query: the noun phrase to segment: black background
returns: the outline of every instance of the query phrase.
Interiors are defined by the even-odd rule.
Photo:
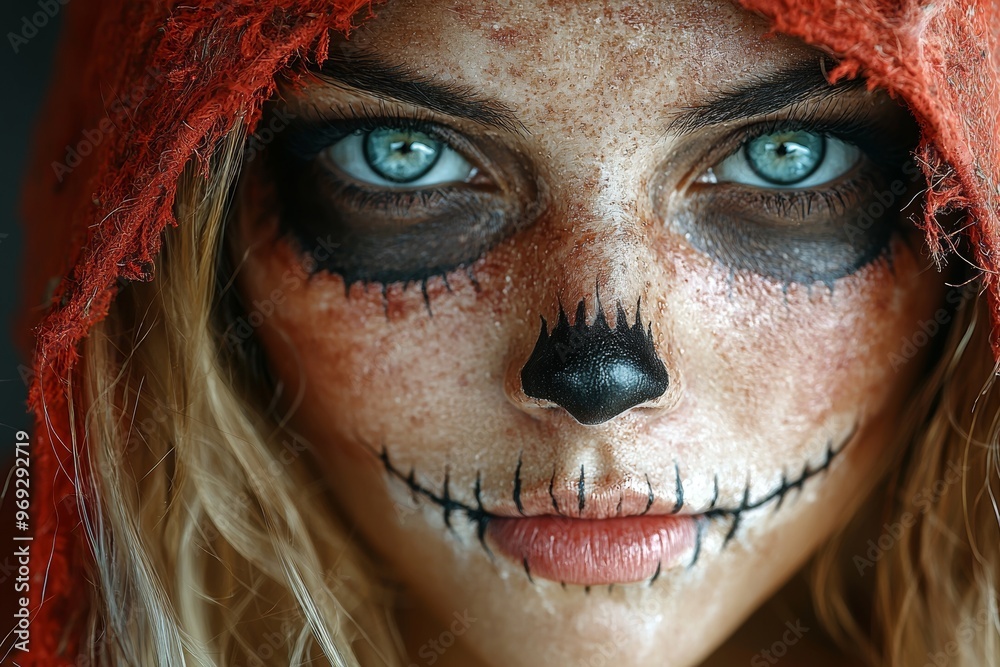
[[[45,128],[36,128],[35,119],[48,85],[54,50],[59,37],[64,5],[47,0],[55,14],[24,43],[19,43],[15,53],[10,34],[27,37],[31,33],[24,22],[40,11],[38,0],[1,0],[0,8],[0,73],[5,98],[0,101],[0,171],[0,307],[0,476],[0,490],[5,490],[18,430],[33,432],[33,419],[27,412],[27,387],[18,368],[19,364],[30,365],[30,361],[14,346],[15,315],[26,305],[22,299],[23,219],[20,213],[20,191],[24,182],[26,164],[34,133]],[[7,654],[15,637],[7,636],[18,595],[15,591],[12,540],[14,518],[13,493],[7,492],[0,503],[0,579],[0,641],[0,657]]]
[[[23,222],[20,212],[20,195],[28,153],[35,128],[34,120],[47,87],[54,48],[59,36],[61,12],[66,8],[58,4],[59,12],[14,52],[9,34],[26,34],[23,21],[40,10],[37,0],[4,0],[0,5],[0,71],[4,78],[2,90],[6,91],[5,100],[0,101],[0,131],[2,135],[0,189],[0,235],[0,260],[0,326],[2,330],[0,337],[0,459],[5,470],[13,449],[17,430],[29,430],[34,422],[26,412],[27,389],[18,370],[18,365],[29,363],[15,347],[13,339],[15,313],[23,306],[21,285]]]

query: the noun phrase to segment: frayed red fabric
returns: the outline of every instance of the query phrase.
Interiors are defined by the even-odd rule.
[[[34,353],[29,403],[37,421],[32,446],[31,651],[16,656],[21,666],[72,666],[93,647],[79,645],[90,592],[84,575],[93,556],[86,540],[80,501],[89,488],[84,470],[76,464],[87,448],[80,423],[80,376],[74,373],[81,343],[95,323],[104,317],[122,281],[152,280],[163,231],[176,223],[172,212],[178,177],[192,159],[203,171],[220,140],[241,119],[253,127],[280,74],[287,76],[327,57],[330,30],[344,32],[374,12],[368,0],[151,0],[76,0],[66,6],[64,34],[49,101],[41,118],[23,202],[26,231],[25,313],[18,329],[32,332],[22,342]],[[862,76],[908,103],[923,128],[919,157],[929,184],[923,228],[935,252],[952,247],[955,232],[941,228],[936,217],[945,210],[967,210],[971,259],[982,267],[996,324],[1000,319],[997,272],[1000,248],[1000,122],[1000,0],[967,3],[951,0],[929,2],[740,0],[745,7],[771,18],[776,30],[798,37],[841,59],[831,78]]]
[[[925,211],[921,224],[931,250],[939,257],[954,249],[958,231],[945,229],[938,222],[940,214],[952,211],[968,211],[968,226],[964,228],[973,257],[967,258],[981,269],[982,283],[988,295],[992,315],[994,356],[1000,359],[1000,253],[1000,43],[1000,2],[994,0],[901,2],[897,0],[867,0],[847,2],[824,0],[739,0],[742,5],[771,19],[775,30],[824,48],[841,61],[829,74],[831,81],[864,75],[870,88],[881,87],[905,102],[921,126],[921,140],[916,156],[927,180]]]

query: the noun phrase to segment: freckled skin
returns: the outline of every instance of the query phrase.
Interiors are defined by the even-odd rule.
[[[718,89],[804,58],[806,47],[778,38],[762,40],[766,25],[726,3],[678,2],[619,8],[616,3],[464,3],[393,0],[351,38],[425,74],[463,84],[513,107],[530,132],[517,140],[544,184],[549,207],[531,227],[504,241],[472,266],[479,290],[462,270],[427,282],[432,318],[417,287],[390,286],[387,317],[379,285],[354,284],[347,299],[341,277],[323,273],[308,278],[295,251],[278,234],[271,192],[259,173],[247,173],[239,219],[231,234],[233,256],[246,257],[237,281],[248,303],[283,289],[274,313],[256,332],[275,375],[301,400],[290,424],[315,444],[325,476],[346,515],[411,601],[399,614],[405,628],[417,628],[428,612],[444,621],[467,609],[476,620],[436,665],[583,665],[603,650],[619,666],[700,664],[849,517],[890,458],[901,410],[928,365],[924,354],[893,371],[889,356],[942,304],[944,277],[928,267],[912,229],[893,239],[892,266],[882,258],[828,287],[780,284],[742,271],[733,276],[662,223],[672,208],[656,204],[651,189],[676,142],[662,131],[664,115]],[[520,456],[523,502],[542,512],[551,480],[559,497],[575,498],[581,464],[591,493],[612,497],[623,487],[656,490],[658,511],[674,504],[675,463],[684,483],[685,504],[695,512],[709,507],[718,478],[718,506],[738,507],[748,484],[751,501],[823,458],[828,442],[841,443],[856,426],[856,434],[828,470],[785,498],[781,508],[747,513],[735,538],[723,547],[729,522],[711,522],[696,566],[667,570],[654,582],[593,589],[527,578],[519,563],[488,557],[463,519],[450,534],[437,507],[412,503],[404,485],[390,479],[370,448],[386,447],[397,467],[440,493],[447,468],[451,495],[471,505],[478,472],[485,507],[511,507],[514,471]],[[637,297],[671,381],[664,395],[602,424],[587,426],[521,392],[519,375],[534,346],[541,316],[554,325],[560,299],[569,311],[583,298],[593,318],[597,283],[610,322],[619,299],[632,321]],[[411,658],[440,629],[407,632]],[[318,106],[340,93],[315,88],[297,93]]]

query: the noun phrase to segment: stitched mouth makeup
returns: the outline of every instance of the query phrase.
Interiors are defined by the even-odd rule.
[[[425,500],[441,508],[444,526],[454,531],[454,521],[464,520],[473,526],[480,545],[491,560],[494,556],[493,544],[498,552],[522,565],[529,580],[540,577],[561,583],[585,586],[622,584],[646,581],[651,585],[666,571],[683,564],[694,566],[701,555],[702,541],[708,522],[728,521],[723,547],[735,536],[745,513],[773,504],[779,510],[790,490],[801,490],[806,481],[827,470],[857,433],[857,425],[837,447],[829,440],[822,462],[813,467],[808,464],[791,480],[783,473],[779,484],[753,500],[748,482],[738,505],[729,507],[719,503],[718,477],[714,477],[712,497],[699,508],[686,501],[680,468],[675,464],[675,484],[670,502],[657,495],[647,475],[645,493],[624,481],[608,488],[587,490],[585,466],[581,466],[575,497],[565,492],[556,493],[555,472],[545,488],[525,489],[520,475],[523,461],[519,458],[513,477],[510,502],[487,508],[482,503],[482,476],[478,472],[472,494],[474,505],[460,498],[451,487],[449,470],[439,493],[421,484],[413,467],[405,474],[394,465],[385,446],[377,456],[390,478],[404,483],[415,498]]]

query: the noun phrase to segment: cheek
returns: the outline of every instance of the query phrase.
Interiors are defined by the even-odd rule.
[[[759,277],[739,274],[732,277],[703,256],[687,249],[673,249],[666,283],[675,285],[664,293],[664,310],[675,314],[669,326],[670,343],[678,348],[679,372],[685,395],[726,407],[724,414],[735,428],[777,433],[808,429],[836,414],[860,417],[877,413],[912,387],[927,350],[903,365],[896,361],[903,340],[915,332],[920,321],[932,317],[944,297],[942,276],[920,264],[905,242],[896,239],[892,263],[881,258],[848,277],[836,281],[833,291],[820,284],[809,287],[793,284],[787,288]]]
[[[354,284],[346,301],[342,278],[324,273],[309,277],[299,266],[301,260],[290,247],[279,241],[268,249],[251,253],[240,276],[240,287],[249,302],[269,293],[282,275],[294,275],[294,287],[285,291],[281,302],[256,331],[274,374],[283,382],[286,396],[297,397],[296,417],[304,433],[318,443],[339,436],[378,447],[381,440],[404,441],[403,434],[420,433],[422,442],[433,442],[436,435],[450,434],[440,442],[453,442],[457,435],[485,422],[504,401],[501,378],[505,364],[502,342],[508,335],[501,329],[510,319],[501,291],[494,288],[495,277],[483,270],[472,275],[460,271],[449,275],[447,288],[439,277],[427,281],[430,315],[419,285],[390,286],[385,300],[379,285]],[[475,290],[477,285],[494,296],[486,297]]]
[[[319,443],[336,437],[378,445],[382,441],[440,451],[457,446],[466,451],[487,448],[499,438],[514,441],[532,429],[548,428],[513,407],[508,395],[538,337],[541,316],[553,322],[559,297],[572,307],[610,263],[621,260],[621,242],[589,232],[579,237],[549,216],[517,236],[502,242],[469,268],[426,281],[426,302],[420,284],[390,285],[383,296],[381,284],[353,284],[346,299],[342,278],[324,272],[310,277],[301,269],[302,259],[287,243],[274,239],[275,221],[246,225],[246,233],[254,238],[237,281],[252,309],[279,285],[289,284],[273,313],[255,331],[274,373],[284,385],[283,393],[296,403],[297,427]],[[640,290],[634,275],[630,281],[617,280],[630,298]],[[564,266],[579,266],[568,281]]]

